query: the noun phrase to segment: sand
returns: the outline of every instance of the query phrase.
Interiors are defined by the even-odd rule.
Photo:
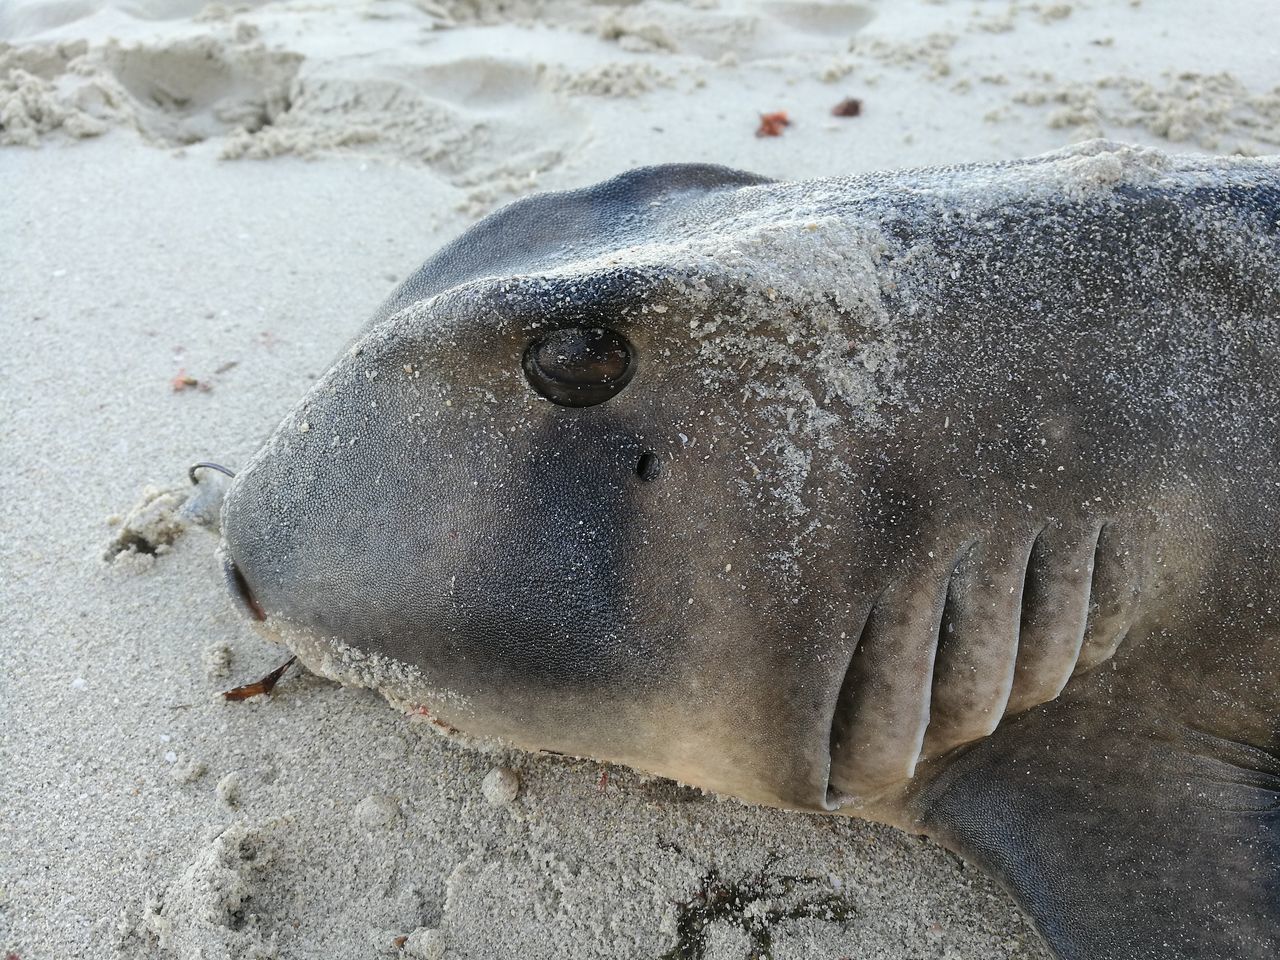
[[[277,667],[283,654],[249,629],[224,596],[209,534],[181,513],[188,464],[203,459],[241,465],[396,282],[481,213],[527,192],[586,184],[640,163],[707,160],[790,178],[1027,155],[1100,134],[1175,151],[1274,153],[1280,140],[1275,40],[1258,40],[1270,0],[1213,8],[1194,2],[986,3],[586,2],[388,0],[205,5],[197,0],[12,0],[0,12],[0,314],[7,343],[0,353],[0,644],[0,766],[7,780],[0,827],[0,948],[14,957],[655,957],[1045,958],[1034,933],[996,886],[934,844],[869,824],[760,810],[599,763],[469,749],[437,736],[425,718],[399,715],[378,696],[291,671],[272,696],[231,704],[219,692]],[[755,137],[759,113],[782,109],[792,121],[779,137]],[[837,119],[829,111],[846,96],[862,100],[861,116]]]

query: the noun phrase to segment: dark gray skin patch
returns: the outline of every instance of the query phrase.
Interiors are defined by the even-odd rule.
[[[651,167],[588,189],[524,200],[483,221],[408,279],[236,479],[222,508],[223,552],[242,604],[320,673],[375,688],[469,734],[630,765],[753,802],[870,817],[933,836],[1006,883],[1060,957],[1269,958],[1280,952],[1280,596],[1280,226],[1280,167],[1274,162],[1183,159],[1097,142],[1027,161],[786,184],[709,166]],[[626,385],[605,401],[580,408],[552,403],[526,379],[526,351],[550,332],[603,329],[635,355]]]

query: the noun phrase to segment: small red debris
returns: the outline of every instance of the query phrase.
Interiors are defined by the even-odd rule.
[[[606,791],[609,779],[608,768],[603,768],[600,773],[597,782],[597,790],[602,793]]]
[[[440,719],[433,716],[428,708],[424,705],[411,706],[408,712],[412,716],[419,716],[423,718],[434,727],[448,735],[458,734],[458,730]]]
[[[223,698],[232,701],[242,701],[261,694],[270,694],[288,668],[296,662],[296,656],[290,658],[280,666],[259,680],[223,692]]]
[[[393,938],[392,943],[396,949],[403,949],[409,938],[403,935]]]
[[[174,392],[182,392],[188,389],[203,387],[200,381],[186,373],[184,369],[180,369],[178,373],[171,381],[171,385]]]
[[[860,116],[862,112],[862,102],[859,98],[847,97],[838,103],[831,111],[833,116],[850,118]]]
[[[756,132],[756,137],[773,137],[780,136],[785,128],[791,124],[787,114],[784,110],[760,115],[760,125]]]

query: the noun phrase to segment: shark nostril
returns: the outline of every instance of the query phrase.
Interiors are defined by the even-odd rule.
[[[232,560],[228,559],[224,563],[224,570],[229,588],[235,598],[245,611],[254,619],[258,621],[266,621],[266,616],[265,612],[254,596],[242,571]]]

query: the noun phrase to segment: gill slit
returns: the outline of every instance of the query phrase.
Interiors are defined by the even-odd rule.
[[[937,659],[942,640],[941,632],[945,624],[948,607],[952,601],[956,575],[962,562],[966,559],[979,543],[979,539],[975,537],[962,545],[954,554],[944,582],[942,598],[932,630],[933,642],[928,665],[928,674],[922,685],[921,719],[908,769],[908,776],[913,776],[922,754],[930,721]]]
[[[1040,541],[1052,524],[1046,520],[1038,529],[1027,550],[1021,577],[1018,583],[1019,597],[1017,607],[1017,628],[1014,633],[1011,654],[1009,658],[1008,676],[1003,699],[998,710],[993,710],[995,721],[992,731],[997,728],[1005,715],[1014,689],[1016,674],[1016,664],[1021,651],[1027,610],[1028,594],[1027,585],[1032,573],[1032,564]]]
[[[1064,671],[1061,680],[1050,699],[1056,699],[1062,692],[1073,675],[1079,660],[1087,634],[1092,613],[1091,609],[1096,590],[1096,584],[1099,571],[1098,555],[1103,532],[1109,524],[1106,520],[1100,520],[1094,530],[1092,547],[1089,553],[1090,571],[1089,580],[1082,603],[1082,614],[1072,653],[1070,669]]]
[[[1026,597],[1026,584],[1032,573],[1031,565],[1036,546],[1051,524],[1045,521],[1026,542],[1021,570],[1010,589],[1018,591],[1007,657],[1006,673],[1001,682],[998,701],[993,701],[989,709],[990,726],[982,736],[988,736],[996,729],[1004,716],[1013,692],[1016,672],[1016,663],[1022,638],[1022,627]],[[956,623],[953,604],[956,573],[960,564],[980,542],[976,537],[966,550],[962,551],[948,581],[946,597],[935,650],[935,661],[927,695],[931,704],[935,702],[936,690],[937,658],[943,651],[943,630],[948,622]],[[953,644],[964,645],[970,637],[957,635],[951,638]],[[957,741],[944,748],[942,752],[963,742]],[[927,726],[923,743],[928,743],[929,732]]]
[[[1020,591],[1016,606],[1015,627],[1009,642],[1008,677],[1002,688],[1002,702],[993,705],[993,732],[1005,716],[1013,694],[1018,660],[1032,651],[1024,649],[1033,607],[1042,591],[1028,589],[1032,583],[1045,584],[1055,577],[1054,558],[1045,555],[1045,537],[1053,527],[1052,522],[1044,522],[1031,537],[1023,559],[1021,574],[1011,584]],[[949,621],[953,622],[958,590],[957,575],[962,563],[982,541],[975,537],[957,549],[941,587],[941,597],[932,626],[932,637],[926,676],[922,677],[919,689],[921,700],[915,742],[903,744],[912,753],[908,765],[912,775],[921,758],[930,723],[938,659],[944,640],[943,631]],[[850,647],[844,669],[828,710],[828,802],[839,804],[841,797],[830,785],[831,773],[845,744],[840,739],[859,700],[858,694],[865,695],[874,691],[852,691],[850,685],[856,658],[863,649],[895,583],[890,583],[866,604],[862,623],[854,642]],[[1072,667],[1078,662],[1091,618],[1091,607],[1100,575],[1099,551],[1105,531],[1113,524],[1108,520],[1100,520],[1093,525],[1092,542],[1082,554],[1092,565],[1087,583],[1083,585],[1084,596],[1075,595],[1082,614],[1071,652]],[[1058,696],[1072,675],[1073,670],[1066,670],[1049,700]],[[964,644],[967,638],[956,635],[950,642]],[[1127,627],[1116,647],[1128,632]]]
[[[856,658],[862,647],[877,608],[890,588],[886,585],[866,606],[862,624],[851,647],[847,661],[828,713],[828,795],[831,795],[830,778],[838,746],[837,739],[837,726],[841,718],[848,713],[847,692],[850,674],[853,669]]]
[[[1019,588],[1020,592],[1018,606],[1017,627],[1010,664],[1010,675],[1004,700],[1000,707],[995,727],[997,728],[1006,715],[1016,683],[1018,661],[1023,652],[1023,641],[1028,620],[1029,605],[1035,595],[1033,591],[1028,592],[1028,585],[1034,574],[1043,578],[1043,570],[1037,569],[1043,565],[1043,560],[1037,560],[1037,548],[1041,546],[1041,541],[1052,525],[1052,521],[1045,521],[1039,528],[1032,540],[1026,556]]]

